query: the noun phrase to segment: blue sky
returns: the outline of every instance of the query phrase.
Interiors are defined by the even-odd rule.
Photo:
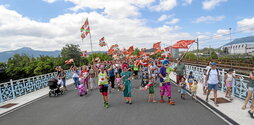
[[[172,40],[173,43],[181,39],[193,39],[199,36],[201,41],[205,40],[201,43],[201,47],[206,47],[211,44],[213,47],[217,47],[228,42],[228,36],[220,36],[229,33],[227,28],[232,28],[232,32],[239,32],[232,35],[232,38],[242,37],[250,35],[254,35],[252,30],[244,32],[240,32],[243,26],[248,24],[248,28],[254,27],[254,15],[253,11],[254,0],[168,0],[137,0],[137,2],[134,0],[107,0],[113,4],[110,4],[102,0],[19,0],[0,0],[0,5],[5,9],[8,17],[9,11],[14,11],[18,14],[12,15],[24,22],[24,24],[19,24],[18,27],[30,33],[22,34],[18,31],[15,31],[9,34],[9,30],[3,29],[0,32],[6,34],[13,39],[17,37],[20,40],[13,40],[11,45],[4,44],[7,38],[5,39],[0,39],[0,46],[1,51],[27,46],[35,49],[50,50],[55,50],[60,48],[72,40],[79,41],[80,37],[77,35],[63,36],[67,38],[61,38],[62,30],[76,30],[78,31],[72,34],[79,34],[78,30],[82,23],[73,25],[73,29],[69,26],[64,28],[60,26],[64,24],[60,21],[54,22],[49,20],[65,20],[66,26],[68,21],[79,22],[82,20],[76,16],[79,14],[84,15],[83,19],[86,17],[85,15],[90,15],[91,20],[95,20],[90,22],[93,27],[102,28],[106,30],[98,29],[94,29],[94,41],[105,35],[106,40],[111,41],[119,41],[119,45],[125,46],[126,41],[130,41],[134,46],[136,41],[137,47],[142,47],[146,42],[150,44],[157,41],[165,42],[166,45],[170,45]],[[52,25],[61,27],[53,27],[59,30],[55,37],[44,34],[49,31],[43,29],[47,29]],[[33,33],[32,28],[38,28],[38,25],[42,25],[43,28],[35,36]],[[53,47],[41,46],[45,41],[49,41],[53,46],[57,43],[57,47]],[[105,28],[101,20],[105,20],[107,25],[113,25]],[[162,15],[167,16],[168,17],[160,20],[159,19]],[[215,35],[220,35],[219,38],[210,38]],[[88,44],[82,49],[89,49]],[[121,34],[115,35],[119,33],[119,28],[122,29]],[[30,27],[23,25],[32,23]],[[74,42],[74,44],[82,44],[84,43]],[[108,29],[113,30],[107,34]],[[5,24],[4,23],[0,23],[0,27]],[[158,34],[153,34],[151,32],[158,32]],[[134,22],[129,24],[124,25],[129,22]],[[24,18],[29,20],[25,22]],[[217,41],[213,43],[208,41]],[[2,20],[6,20],[2,16]],[[132,31],[137,33],[129,33]],[[62,35],[67,34],[67,32],[62,34]],[[119,4],[120,6],[115,5],[114,4]],[[151,36],[147,34],[152,34]]]

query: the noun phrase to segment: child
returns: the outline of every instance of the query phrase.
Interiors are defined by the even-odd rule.
[[[116,81],[118,89],[118,91],[123,91],[123,85],[121,81],[122,79],[118,73],[116,76]]]
[[[145,70],[142,75],[141,87],[144,87],[148,84],[149,80],[149,75],[147,70]]]
[[[207,90],[207,86],[208,86],[206,82],[206,74],[207,70],[205,69],[204,68],[202,80],[203,88],[203,95],[206,95]]]
[[[179,85],[180,87],[181,99],[185,100],[186,88],[186,84],[185,80],[186,80],[183,76],[182,78]]]
[[[230,99],[231,100],[232,100],[231,95],[232,84],[233,78],[238,78],[241,76],[235,77],[237,76],[233,75],[233,69],[229,69],[228,73],[225,75],[225,79],[224,84],[225,82],[224,86],[226,86],[227,90],[226,88],[226,93],[225,97]]]
[[[193,99],[197,100],[196,93],[197,93],[197,89],[198,85],[197,87],[198,82],[195,80],[194,79],[194,84],[191,89],[192,99],[195,100]]]
[[[148,87],[149,93],[148,102],[152,102],[151,101],[155,103],[158,101],[155,100],[154,87],[154,81],[155,77],[150,77],[149,80]]]
[[[193,72],[191,70],[188,77],[189,88],[191,92],[191,88],[194,80]]]

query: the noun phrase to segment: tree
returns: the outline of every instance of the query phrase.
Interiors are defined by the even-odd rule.
[[[0,62],[0,70],[5,70],[7,68],[7,64],[2,62]]]
[[[196,60],[197,58],[197,57],[194,53],[190,52],[187,52],[184,57],[185,59],[192,60]]]
[[[214,59],[218,59],[218,56],[214,50],[211,54],[211,58]]]
[[[137,48],[135,48],[134,53],[133,51],[132,55],[136,55],[139,56],[140,50]]]
[[[98,57],[99,57],[101,61],[109,61],[113,59],[112,56],[111,56],[106,53],[92,53],[94,54],[90,54],[88,58],[89,63],[92,64],[92,58],[94,58],[94,59]]]
[[[64,60],[74,59],[75,64],[78,66],[80,66],[81,53],[82,55],[80,48],[79,50],[79,45],[67,44],[61,51],[61,55]]]
[[[24,54],[23,55],[15,54],[13,57],[8,60],[6,72],[8,76],[9,76],[13,79],[25,78],[31,76],[28,74],[27,73],[25,69],[29,64],[31,61],[29,57],[30,56],[28,56]]]

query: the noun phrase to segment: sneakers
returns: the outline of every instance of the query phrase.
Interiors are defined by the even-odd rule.
[[[104,101],[104,106],[105,108],[109,108],[109,104],[105,102]]]
[[[164,100],[160,100],[160,103],[164,103],[165,101]]]
[[[175,105],[175,101],[174,103],[171,99],[170,101],[169,99],[168,104]]]
[[[254,119],[253,113],[249,110],[248,112],[250,115],[250,117]]]

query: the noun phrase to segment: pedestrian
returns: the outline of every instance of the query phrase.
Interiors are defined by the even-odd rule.
[[[127,64],[123,64],[122,66],[123,72],[122,71],[121,76],[123,79],[123,83],[125,87],[124,91],[123,92],[124,97],[126,102],[126,104],[132,104],[132,100],[131,96],[132,98],[131,91],[131,86],[132,72],[128,71],[129,68]]]
[[[217,100],[217,96],[218,84],[220,83],[220,79],[221,80],[219,71],[216,67],[216,63],[215,62],[211,62],[213,63],[210,63],[211,67],[207,72],[207,75],[206,82],[208,85],[208,90],[206,98],[207,103],[208,102],[208,98],[210,94],[210,93],[212,89],[214,93],[214,102],[215,106],[219,107],[217,106],[219,106]]]
[[[118,89],[118,91],[123,91],[123,86],[124,86],[122,82],[122,79],[118,73],[116,76],[116,82]]]
[[[196,96],[198,85],[198,84],[197,80],[194,80],[194,84],[191,89],[192,99],[195,100],[193,99],[197,100],[197,96]]]
[[[247,85],[248,91],[247,96],[245,100],[244,105],[242,107],[243,110],[245,110],[247,105],[253,94],[254,88],[254,72],[253,71],[249,73],[249,81]],[[250,107],[253,108],[254,108],[253,105],[254,103],[254,99],[252,99],[252,102]]]
[[[61,68],[61,73],[59,75],[59,79],[60,79],[62,84],[65,91],[67,91],[66,82],[66,74],[64,70],[62,69]]]
[[[148,84],[149,80],[149,74],[147,68],[145,67],[142,73],[141,86],[142,87],[144,87]]]
[[[231,100],[232,100],[231,95],[232,84],[234,77],[235,79],[240,77],[241,76],[236,77],[233,73],[234,70],[233,69],[229,69],[228,73],[225,75],[224,82],[225,84],[224,85],[226,88],[226,92],[225,97],[230,99]]]
[[[203,70],[202,81],[203,91],[203,95],[206,95],[207,91],[207,86],[208,86],[206,82],[206,80],[207,74],[206,76],[207,70],[205,69]]]
[[[135,63],[134,66],[133,71],[134,69],[134,73],[135,79],[138,79],[138,74],[139,68],[138,64]]]
[[[191,90],[192,85],[194,81],[194,79],[193,72],[191,70],[188,77],[188,82],[190,92]]]
[[[104,106],[105,108],[109,108],[108,97],[108,76],[106,71],[105,70],[105,65],[101,65],[100,67],[100,71],[98,75],[98,83],[100,91],[103,97],[104,102]]]
[[[185,100],[186,89],[187,87],[185,80],[186,82],[186,80],[183,76],[180,83],[179,82],[180,89],[181,99]]]
[[[95,67],[91,67],[89,71],[90,81],[89,79],[90,83],[90,89],[92,90],[97,88],[96,79],[96,72],[94,68]]]
[[[148,88],[149,95],[148,98],[148,102],[152,102],[156,103],[157,102],[155,98],[155,94],[153,93],[155,93],[154,88],[154,83],[155,85],[154,80],[155,78],[151,76],[149,79]]]
[[[163,65],[160,69],[159,75],[160,77],[160,94],[161,98],[160,103],[164,103],[165,102],[163,98],[163,97],[166,91],[166,95],[168,98],[168,104],[174,105],[175,103],[176,102],[172,101],[171,96],[171,84],[169,78],[169,74],[175,70],[170,67],[170,62],[167,60],[163,60],[162,65]]]
[[[71,66],[70,70],[71,70],[73,74],[72,77],[74,81],[75,89],[77,89],[80,83],[79,80],[79,72],[76,66]]]
[[[181,80],[182,77],[184,77],[185,71],[185,66],[182,62],[182,60],[179,60],[176,67],[175,66],[175,71],[177,75],[176,76],[176,83],[179,84]]]
[[[109,79],[110,85],[113,91],[115,88],[115,75],[116,75],[113,68],[113,65],[108,66],[110,67],[108,71],[109,71]]]
[[[89,72],[86,66],[82,66],[81,75],[80,73],[81,83],[83,83],[84,84],[88,92],[89,90]]]

